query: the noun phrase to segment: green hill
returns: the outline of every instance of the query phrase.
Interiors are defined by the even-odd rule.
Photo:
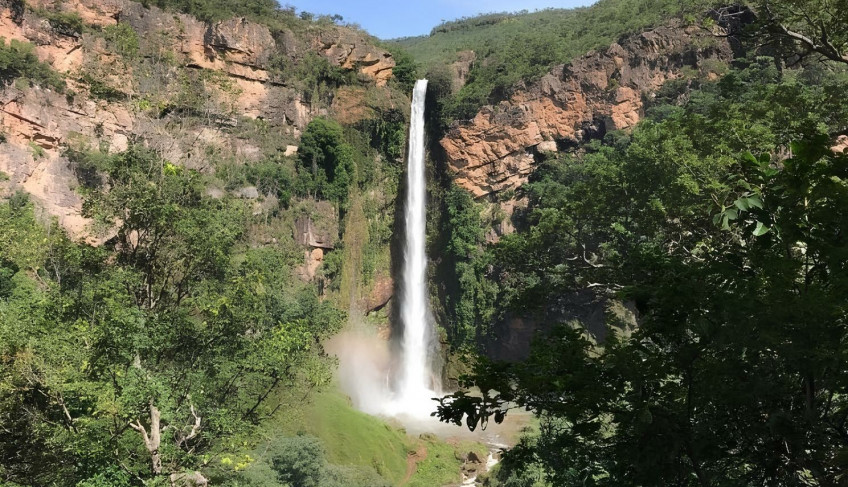
[[[446,103],[444,116],[447,120],[466,119],[473,117],[479,107],[508,97],[516,83],[537,78],[554,66],[566,62],[591,50],[606,46],[625,35],[637,33],[675,18],[692,21],[706,10],[712,2],[708,0],[602,0],[589,7],[573,9],[548,9],[534,12],[494,13],[443,23],[432,30],[431,35],[398,39],[390,42],[407,50],[431,77],[438,78],[445,66],[455,61],[459,52],[472,50],[476,56],[465,86]]]

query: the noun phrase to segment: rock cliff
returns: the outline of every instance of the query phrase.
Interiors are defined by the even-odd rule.
[[[449,168],[455,173],[457,183],[477,197],[515,188],[524,183],[535,168],[538,153],[553,151],[591,137],[601,136],[607,131],[631,128],[640,120],[645,98],[650,96],[669,80],[680,78],[686,70],[698,69],[705,76],[716,75],[709,72],[713,67],[733,59],[733,50],[729,39],[695,26],[669,25],[621,40],[603,51],[590,53],[566,65],[557,66],[539,80],[518,89],[509,99],[494,106],[483,107],[472,120],[455,124],[440,142],[445,151]]]
[[[93,235],[81,213],[81,199],[76,190],[77,182],[65,149],[77,143],[114,152],[126,149],[130,141],[143,141],[171,161],[203,171],[213,170],[206,159],[211,151],[239,161],[258,159],[263,152],[255,140],[234,133],[247,120],[259,120],[284,136],[276,141],[293,154],[301,131],[313,117],[333,109],[308,103],[306,95],[287,82],[279,66],[290,66],[311,50],[346,70],[354,70],[380,88],[391,78],[394,62],[389,53],[372,45],[369,37],[358,31],[334,25],[315,26],[296,33],[287,30],[272,33],[265,25],[240,18],[210,24],[182,14],[176,14],[128,0],[29,0],[23,10],[13,2],[0,1],[0,37],[33,43],[38,58],[66,77],[69,90],[61,94],[42,87],[7,86],[0,93],[0,127],[7,140],[0,147],[0,171],[8,176],[10,188],[27,190],[48,214],[56,217],[74,238],[85,238],[94,243],[103,240]],[[137,36],[137,54],[120,53],[104,33],[117,24],[131,28],[130,36]],[[87,27],[78,33],[56,28],[43,12],[57,12],[77,16]],[[172,114],[181,110],[192,116]]]

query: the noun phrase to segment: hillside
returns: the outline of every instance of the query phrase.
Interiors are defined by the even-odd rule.
[[[404,82],[393,76],[394,58],[368,35],[325,19],[305,20],[271,2],[174,2],[10,0],[0,3],[0,100],[0,423],[0,485],[134,485],[149,481],[191,485],[227,482],[260,482],[272,455],[287,455],[307,447],[264,430],[299,432],[310,425],[292,426],[280,415],[316,388],[334,390],[334,365],[321,343],[346,325],[348,314],[361,316],[391,299],[390,247],[409,102]],[[325,470],[324,451],[338,451],[331,437],[303,439],[318,466],[307,474],[343,485],[379,485],[405,474],[407,436],[375,419],[371,424],[385,429],[394,449],[370,452]],[[336,401],[325,415],[354,414],[346,401]],[[372,320],[374,327],[388,328],[385,312]],[[391,470],[375,472],[376,461],[392,464]]]
[[[489,486],[837,486],[847,477],[848,193],[848,8],[830,0],[758,0],[729,6],[706,0],[601,0],[589,8],[487,15],[443,23],[428,36],[382,42],[335,16],[319,17],[267,0],[0,0],[0,487],[272,487]],[[417,403],[445,393],[433,407],[445,425],[428,424]],[[408,183],[407,149],[427,183]],[[409,240],[426,244],[426,260],[409,258]],[[485,426],[507,419],[503,439]],[[415,102],[410,110],[412,84],[425,75]],[[407,141],[413,114],[416,138]]]
[[[564,63],[591,50],[602,48],[623,37],[641,32],[662,24],[673,18],[693,20],[703,14],[712,2],[705,0],[665,0],[648,2],[641,0],[602,0],[589,7],[574,9],[546,9],[538,12],[496,13],[447,22],[435,27],[428,36],[397,39],[392,42],[406,49],[431,77],[441,77],[445,68],[450,68],[454,94],[442,114],[444,123],[472,118],[480,106],[495,103],[511,95],[517,83],[537,79],[554,65]]]

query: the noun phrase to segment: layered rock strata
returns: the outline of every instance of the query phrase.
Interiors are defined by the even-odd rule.
[[[7,142],[0,147],[0,171],[8,177],[10,190],[22,189],[30,193],[47,214],[56,217],[73,238],[86,238],[94,244],[103,239],[93,237],[81,213],[82,201],[76,190],[77,180],[63,150],[74,143],[116,152],[127,149],[131,139],[142,140],[169,160],[198,170],[211,170],[206,154],[211,150],[246,162],[262,157],[257,142],[228,133],[221,127],[235,127],[245,119],[261,119],[265,124],[284,129],[292,143],[313,117],[324,113],[304,102],[302,94],[282,81],[274,65],[275,57],[286,56],[294,62],[311,49],[345,69],[358,69],[362,76],[381,86],[391,77],[394,62],[388,53],[369,44],[369,38],[360,32],[337,26],[317,28],[299,36],[287,30],[274,36],[266,26],[240,18],[209,24],[187,15],[169,13],[128,0],[30,0],[26,3],[35,10],[17,10],[7,2],[0,1],[0,37],[32,44],[39,59],[67,77],[69,90],[62,94],[40,87],[10,86],[0,90],[0,127]],[[97,31],[120,23],[129,26],[139,38],[145,63],[132,63],[118,54]],[[201,96],[196,102],[205,119],[187,123],[166,115],[181,89],[188,96]],[[81,33],[64,32],[34,12],[57,9],[76,15],[90,28]],[[185,72],[195,70],[201,72],[202,94],[182,85]],[[94,95],[92,81],[121,96],[112,98]],[[135,72],[141,64],[150,67],[144,73]],[[297,150],[286,147],[287,155]]]
[[[707,77],[710,70],[733,59],[733,51],[729,40],[705,29],[672,25],[658,28],[623,40],[602,51],[590,53],[568,64],[555,67],[538,81],[518,89],[511,97],[495,106],[484,106],[472,120],[455,124],[440,142],[445,151],[450,169],[455,173],[457,183],[479,198],[494,193],[516,188],[526,182],[536,165],[537,154],[573,144],[584,139],[602,135],[607,131],[631,128],[641,119],[645,98],[649,97],[670,80],[681,78],[687,70],[697,70]]]

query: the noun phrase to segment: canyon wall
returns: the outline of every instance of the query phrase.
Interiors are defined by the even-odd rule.
[[[68,88],[63,94],[44,87],[16,83],[0,91],[0,127],[7,141],[0,146],[0,170],[9,181],[0,182],[0,193],[23,189],[74,238],[83,238],[94,244],[106,238],[95,233],[81,213],[81,202],[72,165],[64,153],[68,147],[80,144],[113,152],[125,150],[132,141],[142,141],[172,162],[203,171],[213,170],[206,161],[209,151],[220,151],[237,160],[257,160],[263,151],[252,138],[231,134],[247,120],[257,120],[284,133],[287,153],[294,153],[301,130],[316,116],[329,113],[333,108],[311,105],[284,72],[311,50],[344,70],[353,70],[374,86],[383,88],[391,77],[394,61],[389,53],[373,45],[373,40],[360,31],[333,25],[318,25],[296,32],[285,30],[273,33],[265,25],[240,18],[209,24],[187,15],[168,12],[127,0],[30,0],[25,9],[15,8],[15,2],[0,2],[0,38],[33,44],[38,58],[66,77]],[[133,30],[141,46],[131,59],[108,42],[103,32],[119,23]],[[87,27],[79,33],[56,28],[43,12],[76,14]],[[184,100],[192,98],[192,118],[173,113]],[[347,104],[364,103],[360,98]]]
[[[535,168],[538,153],[557,151],[587,139],[601,136],[608,131],[632,128],[640,119],[645,101],[668,81],[685,76],[687,71],[695,70],[708,77],[719,76],[713,70],[734,58],[730,40],[719,26],[712,31],[695,26],[686,27],[673,24],[624,39],[601,51],[589,53],[569,64],[557,66],[539,80],[517,88],[510,98],[494,106],[483,106],[472,120],[454,124],[440,142],[457,183],[478,198],[522,186]]]

